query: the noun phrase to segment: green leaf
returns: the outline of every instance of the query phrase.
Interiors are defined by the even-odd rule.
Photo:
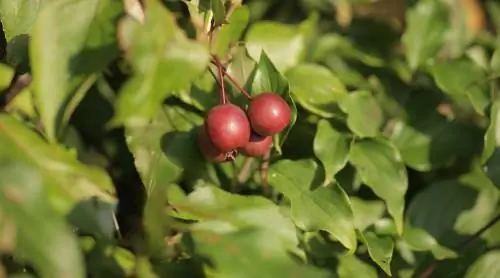
[[[394,122],[393,130],[391,136],[391,140],[398,148],[406,164],[419,171],[427,171],[441,167],[459,158],[471,156],[480,151],[482,130],[472,126],[450,121],[443,116],[435,114],[433,114],[413,122],[411,124],[398,120]]]
[[[406,226],[403,234],[402,238],[405,242],[412,250],[417,251],[431,251],[435,258],[439,260],[455,258],[459,255],[454,251],[445,247],[440,245],[437,240],[424,230],[419,228],[415,228],[410,226]]]
[[[500,74],[500,48],[496,48],[491,58],[490,65],[489,64],[490,69],[493,74]]]
[[[84,262],[76,239],[67,225],[65,219],[53,210],[50,205],[46,203],[46,183],[35,167],[22,163],[14,162],[10,164],[4,164],[0,168],[0,236],[9,246],[1,245],[2,249],[11,247],[16,255],[24,257],[32,264],[41,278],[62,277],[70,277],[81,278],[85,277]]]
[[[116,124],[129,123],[134,125],[147,123],[160,110],[163,100],[175,91],[189,88],[190,83],[200,76],[207,66],[209,59],[208,50],[202,45],[188,39],[184,33],[177,25],[174,15],[170,12],[157,0],[148,1],[148,7],[145,12],[145,24],[140,24],[130,17],[126,17],[120,23],[119,35],[121,44],[125,49],[127,60],[132,64],[135,74],[123,87],[116,105],[116,114],[112,122]]]
[[[394,248],[394,244],[390,237],[378,237],[375,233],[367,231],[368,232],[361,232],[357,231],[357,234],[362,243],[367,247],[369,255],[376,264],[387,274],[391,277],[391,270],[390,266],[392,258]]]
[[[320,120],[317,125],[317,129],[313,145],[315,155],[320,160],[325,171],[325,184],[328,184],[341,169],[347,164],[349,151],[349,139],[338,131],[334,129],[328,121],[324,120]]]
[[[492,183],[480,169],[476,169],[472,172],[464,175],[455,180],[447,180],[435,183],[426,188],[414,197],[408,207],[407,216],[407,221],[413,227],[423,229],[434,238],[442,245],[456,244],[457,238],[452,235],[470,235],[476,232],[489,222],[495,213],[496,205],[499,199],[499,193]]]
[[[440,62],[433,66],[432,73],[439,88],[451,96],[466,96],[478,114],[484,115],[485,109],[489,102],[489,91],[486,73],[485,71],[471,60],[463,58],[456,60]]]
[[[349,160],[358,170],[362,180],[366,184],[372,189],[375,194],[384,200],[387,206],[389,214],[394,218],[398,234],[402,234],[403,224],[404,197],[407,190],[408,184],[406,169],[402,161],[400,154],[394,146],[385,140],[378,139],[376,140],[366,140],[356,141],[351,147],[349,156]]]
[[[213,15],[214,25],[217,26],[218,26],[224,23],[225,21],[226,13],[224,3],[226,1],[222,0],[210,0],[211,4],[211,8]]]
[[[362,278],[378,278],[377,272],[372,266],[364,262],[358,258],[354,255],[348,254],[343,255],[339,256],[339,265],[337,271],[339,278],[349,278],[353,277]]]
[[[213,40],[213,53],[219,57],[223,57],[228,51],[231,45],[237,42],[240,38],[248,23],[250,13],[247,6],[240,6],[235,9],[228,20],[228,24],[222,26],[220,30],[215,33]],[[219,0],[214,2],[220,2]]]
[[[315,184],[315,175],[317,171],[317,164],[312,160],[301,160],[297,161],[287,160],[281,160],[269,168],[269,183],[288,198],[291,200],[292,217],[296,225],[300,228],[306,231],[312,231],[323,230],[328,232],[347,248],[352,249],[356,249],[356,237],[354,227],[354,221],[352,212],[347,195],[337,184],[333,184],[315,189],[311,189]]]
[[[30,35],[38,13],[40,5],[42,4],[42,1],[20,0],[0,0],[0,20],[2,24],[5,35],[7,42],[9,42],[17,36],[22,35]]]
[[[288,69],[298,64],[302,59],[305,48],[305,36],[300,31],[298,26],[287,25],[271,21],[261,21],[252,25],[246,35],[245,39],[248,52],[254,60],[259,60],[262,51],[268,54],[270,59],[283,74]]]
[[[33,88],[37,107],[45,129],[46,136],[51,142],[55,142],[59,132],[69,118],[63,119],[64,115],[71,114],[74,107],[71,102],[80,100],[93,82],[94,75],[100,73],[118,54],[116,43],[116,22],[123,12],[122,2],[118,1],[92,0],[63,0],[44,3],[34,26],[32,39],[30,43],[30,54],[33,77]],[[61,22],[72,22],[62,26]]]
[[[403,44],[406,50],[406,58],[411,69],[414,71],[438,53],[444,41],[446,32],[448,28],[448,19],[447,8],[442,1],[426,0],[418,2],[412,7],[407,10],[406,14],[407,26],[402,38]]]
[[[301,64],[287,72],[286,76],[289,82],[291,90],[298,103],[308,110],[321,116],[329,118],[334,116],[335,107],[334,104],[347,95],[347,90],[340,80],[326,68],[322,66],[313,64]]]
[[[10,160],[21,161],[27,165],[37,168],[47,184],[48,189],[48,197],[52,205],[61,213],[65,214],[69,212],[77,202],[96,196],[109,203],[115,203],[115,198],[110,195],[114,193],[114,187],[108,175],[100,169],[82,164],[75,157],[65,150],[56,145],[50,145],[45,141],[36,133],[9,115],[0,115],[0,160]]]
[[[354,214],[355,221],[355,225],[358,230],[363,231],[371,225],[376,223],[382,216],[385,210],[384,202],[377,200],[369,201],[365,200],[355,197],[350,197],[351,206]]]
[[[483,255],[476,260],[469,268],[466,273],[465,278],[494,278],[500,276],[500,250],[493,250]]]
[[[500,115],[500,101],[495,101],[492,105],[489,118],[490,120],[487,131],[484,136],[484,147],[483,152],[481,158],[481,162],[482,164],[486,163],[493,154],[496,148],[500,147],[500,134],[497,130],[499,122],[498,122]]]
[[[341,109],[348,115],[347,122],[348,127],[357,135],[362,138],[365,137],[375,137],[379,134],[379,129],[383,122],[383,115],[381,107],[370,91],[356,91],[349,94],[341,100],[339,104]]]
[[[208,258],[212,263],[209,268],[214,276],[222,278],[236,278],[253,277],[272,278],[280,276],[288,277],[292,276],[317,278],[330,277],[326,271],[318,269],[312,266],[303,264],[291,257],[283,247],[276,234],[270,234],[265,231],[252,229],[246,229],[241,231],[226,233],[222,235],[211,232],[203,231],[197,231],[193,232],[194,241],[196,246],[196,250],[203,256]]]
[[[7,88],[8,88],[15,74],[14,69],[4,64],[0,63],[0,93]]]
[[[276,235],[276,239],[283,243],[283,246],[290,250],[294,250],[298,244],[295,227],[291,221],[282,214],[279,207],[269,200],[259,196],[243,196],[226,192],[214,186],[203,186],[196,189],[188,195],[186,199],[181,201],[170,201],[170,204],[175,208],[178,213],[185,214],[190,214],[190,219],[200,221],[191,228],[194,230],[212,230],[220,233],[233,232],[245,228],[256,228],[264,230],[269,234]]]
[[[235,47],[234,53],[232,56],[232,61],[227,70],[230,75],[240,84],[246,84],[248,79],[253,73],[253,69],[255,68],[256,62],[251,58],[249,56],[245,47],[241,46],[237,46],[239,47]]]
[[[183,164],[179,160],[179,156],[189,161],[200,160],[197,150],[196,137],[194,127],[202,124],[203,120],[200,116],[177,107],[164,107],[150,123],[139,125],[126,124],[125,128],[125,132],[127,140],[127,144],[134,157],[135,164],[148,193],[151,193],[156,185],[165,185],[173,182],[180,177],[183,171]]]

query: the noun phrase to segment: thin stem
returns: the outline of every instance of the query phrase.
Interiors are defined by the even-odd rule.
[[[227,100],[226,96],[224,80],[224,71],[222,66],[220,62],[217,60],[218,61],[214,64],[217,66],[219,75],[219,79],[220,83],[219,84],[220,88],[219,93],[220,103],[222,104],[226,104],[226,100]]]
[[[245,157],[243,162],[241,166],[238,170],[237,173],[234,178],[232,186],[233,186],[233,191],[236,192],[238,186],[245,183],[249,178],[253,172],[252,170],[253,166],[254,158],[250,157]]]
[[[233,85],[234,86],[249,100],[253,99],[252,98],[250,94],[232,77],[222,65],[219,59],[214,55],[212,55],[213,59],[213,62],[218,68],[220,64],[220,67],[223,69],[225,76]]]
[[[264,197],[265,196],[269,196],[269,194],[268,173],[269,163],[271,151],[271,147],[266,153],[263,158],[260,165],[260,172],[261,184]]]

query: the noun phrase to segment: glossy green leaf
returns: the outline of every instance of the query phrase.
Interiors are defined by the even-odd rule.
[[[492,278],[500,276],[500,250],[494,250],[485,254],[480,257],[471,265],[466,273],[465,278]]]
[[[78,242],[67,225],[64,218],[55,211],[47,202],[46,183],[35,167],[19,162],[8,163],[2,158],[3,165],[0,169],[0,235],[3,240],[0,248],[12,251],[19,256],[24,256],[31,263],[42,278],[61,277],[70,277],[81,278],[85,277],[84,261],[79,249]]]
[[[120,22],[120,44],[125,48],[127,60],[131,63],[136,73],[123,87],[116,105],[116,114],[113,120],[114,124],[128,123],[133,124],[144,124],[154,117],[159,110],[164,99],[170,94],[178,90],[189,88],[191,82],[195,80],[207,67],[209,59],[208,51],[204,46],[189,39],[177,25],[174,15],[165,8],[156,0],[150,0],[145,13],[145,23],[141,24],[129,17]]]
[[[280,240],[287,249],[294,250],[298,244],[295,227],[292,222],[281,213],[280,208],[269,200],[259,196],[243,196],[226,192],[214,186],[204,186],[196,189],[188,195],[186,199],[181,201],[169,201],[176,211],[173,215],[182,214],[190,214],[190,219],[200,221],[191,228],[194,230],[212,230],[219,233],[234,232],[244,228],[256,228],[264,230],[269,234],[277,235],[276,240]]]
[[[324,120],[320,120],[318,123],[313,145],[315,155],[320,160],[325,171],[325,184],[328,184],[341,169],[347,164],[349,151],[349,139],[344,135],[332,127],[328,121]]]
[[[366,278],[377,278],[377,271],[370,265],[364,262],[355,256],[350,254],[344,254],[339,257],[339,265],[337,269],[337,273],[339,278],[349,278],[353,277]]]
[[[397,228],[398,234],[401,234],[403,229],[403,213],[405,201],[404,198],[407,190],[408,184],[406,169],[399,153],[393,145],[385,140],[378,139],[376,140],[366,140],[356,141],[351,147],[349,160],[358,170],[362,180],[366,184],[372,189],[374,193],[385,201],[389,213],[394,219]]]
[[[30,35],[38,13],[42,1],[20,0],[0,0],[0,17],[7,42],[9,42],[17,36],[22,35]]]
[[[193,233],[195,243],[197,250],[200,254],[209,258],[213,263],[210,267],[213,274],[221,278],[236,278],[257,277],[268,278],[280,276],[295,276],[299,277],[324,278],[329,277],[328,273],[312,266],[303,264],[290,256],[290,254],[286,252],[276,234],[270,234],[260,230],[249,229],[223,234],[217,234],[212,232],[200,231]]]
[[[407,220],[413,227],[423,229],[441,244],[454,244],[456,240],[452,235],[469,235],[474,233],[484,226],[493,217],[500,194],[496,188],[481,170],[477,169],[472,172],[464,175],[455,180],[447,180],[434,183],[416,195],[408,207]]]
[[[8,88],[15,74],[14,69],[4,64],[0,64],[0,92]]]
[[[228,21],[228,24],[222,26],[220,30],[214,35],[213,53],[219,57],[223,57],[227,52],[230,46],[236,43],[240,38],[243,32],[247,26],[249,17],[249,9],[245,6],[241,6],[236,8],[227,21]]]
[[[406,52],[405,51],[406,59],[410,68],[414,71],[422,65],[429,59],[436,55],[442,46],[448,26],[448,16],[445,4],[441,1],[428,0],[424,0],[417,3],[406,11],[407,26],[402,39]]]
[[[0,115],[0,160],[14,160],[21,161],[27,165],[39,169],[40,173],[47,185],[48,195],[51,204],[61,213],[67,214],[76,203],[92,197],[99,197],[104,201],[114,203],[114,187],[108,175],[101,169],[80,163],[75,157],[66,150],[55,145],[48,144],[40,135],[9,115]]]
[[[246,35],[245,39],[248,52],[254,60],[259,60],[262,51],[265,51],[271,60],[282,73],[288,69],[298,64],[302,59],[305,46],[305,37],[299,30],[298,26],[287,25],[276,22],[268,21],[260,21],[260,22],[253,24]]]
[[[287,72],[286,76],[289,82],[291,90],[298,103],[313,113],[315,113],[323,117],[333,117],[334,115],[335,104],[347,95],[347,90],[340,80],[326,68],[322,66],[313,64],[303,64],[293,68]]]
[[[348,115],[347,122],[348,127],[357,135],[362,138],[365,137],[375,137],[379,134],[379,129],[383,122],[383,116],[381,107],[373,95],[368,91],[356,91],[349,94],[339,102],[341,109]]]
[[[414,228],[410,226],[406,226],[403,234],[402,238],[405,242],[412,250],[419,251],[431,251],[435,258],[439,260],[455,258],[459,255],[458,254],[446,247],[439,244],[436,239],[424,230],[419,228]]]
[[[250,58],[245,47],[239,46],[235,48],[233,56],[232,61],[227,70],[230,75],[240,84],[246,84],[248,79],[252,75],[256,62],[251,58]]]
[[[470,60],[466,59],[455,60],[437,63],[432,69],[432,73],[439,88],[444,91],[444,92],[453,96],[465,96],[467,97],[477,113],[484,116],[485,109],[489,102],[489,90],[486,72],[476,64]]]
[[[394,244],[391,238],[387,237],[378,237],[375,233],[371,232],[357,232],[360,241],[367,247],[369,255],[376,264],[387,274],[391,277],[391,266],[390,268],[394,248]]]
[[[317,171],[317,164],[312,160],[302,160],[296,161],[286,160],[282,160],[270,167],[269,174],[269,183],[291,200],[292,218],[297,226],[306,231],[312,231],[323,230],[328,232],[347,248],[352,249],[356,249],[356,243],[354,225],[354,219],[347,195],[337,184],[332,184],[314,189],[311,188],[316,185],[315,175]]]
[[[33,88],[37,107],[44,126],[47,138],[52,142],[56,141],[58,133],[67,121],[63,116],[71,113],[74,108],[70,105],[72,101],[79,101],[93,82],[94,75],[100,73],[118,54],[116,43],[116,22],[123,12],[122,2],[118,1],[88,0],[63,0],[44,3],[34,26],[30,49],[31,66],[33,75]],[[61,22],[72,22],[62,26]]]
[[[382,216],[385,210],[384,202],[377,200],[370,201],[366,200],[363,200],[359,198],[355,197],[350,197],[351,206],[354,214],[355,221],[355,225],[358,230],[363,231],[371,225],[376,223]]]

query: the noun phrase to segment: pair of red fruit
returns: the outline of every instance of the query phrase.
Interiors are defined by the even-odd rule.
[[[284,99],[278,95],[266,92],[253,97],[246,112],[238,106],[228,103],[215,106],[208,111],[204,124],[198,134],[198,141],[201,151],[208,160],[212,162],[222,162],[234,160],[237,154],[240,153],[250,157],[262,157],[268,152],[272,145],[272,136],[282,131],[290,122],[292,111]]]

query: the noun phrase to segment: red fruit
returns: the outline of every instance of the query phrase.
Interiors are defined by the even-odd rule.
[[[260,135],[265,136],[270,136],[280,132],[290,123],[292,111],[286,102],[283,98],[273,93],[263,93],[253,98],[248,109],[248,115],[252,129]]]
[[[235,150],[226,153],[218,151],[213,145],[208,136],[205,126],[201,126],[198,131],[198,144],[202,153],[208,161],[213,162],[219,163],[234,160],[237,153]]]
[[[252,133],[251,140],[243,147],[239,149],[240,152],[249,157],[261,157],[265,155],[267,151],[271,148],[272,144],[272,137],[270,136],[263,137],[257,134]]]
[[[213,107],[208,113],[205,122],[207,132],[209,137],[215,148],[221,152],[227,152],[244,146],[249,141],[250,135],[250,124],[246,114],[240,107],[232,104],[224,104]]]

